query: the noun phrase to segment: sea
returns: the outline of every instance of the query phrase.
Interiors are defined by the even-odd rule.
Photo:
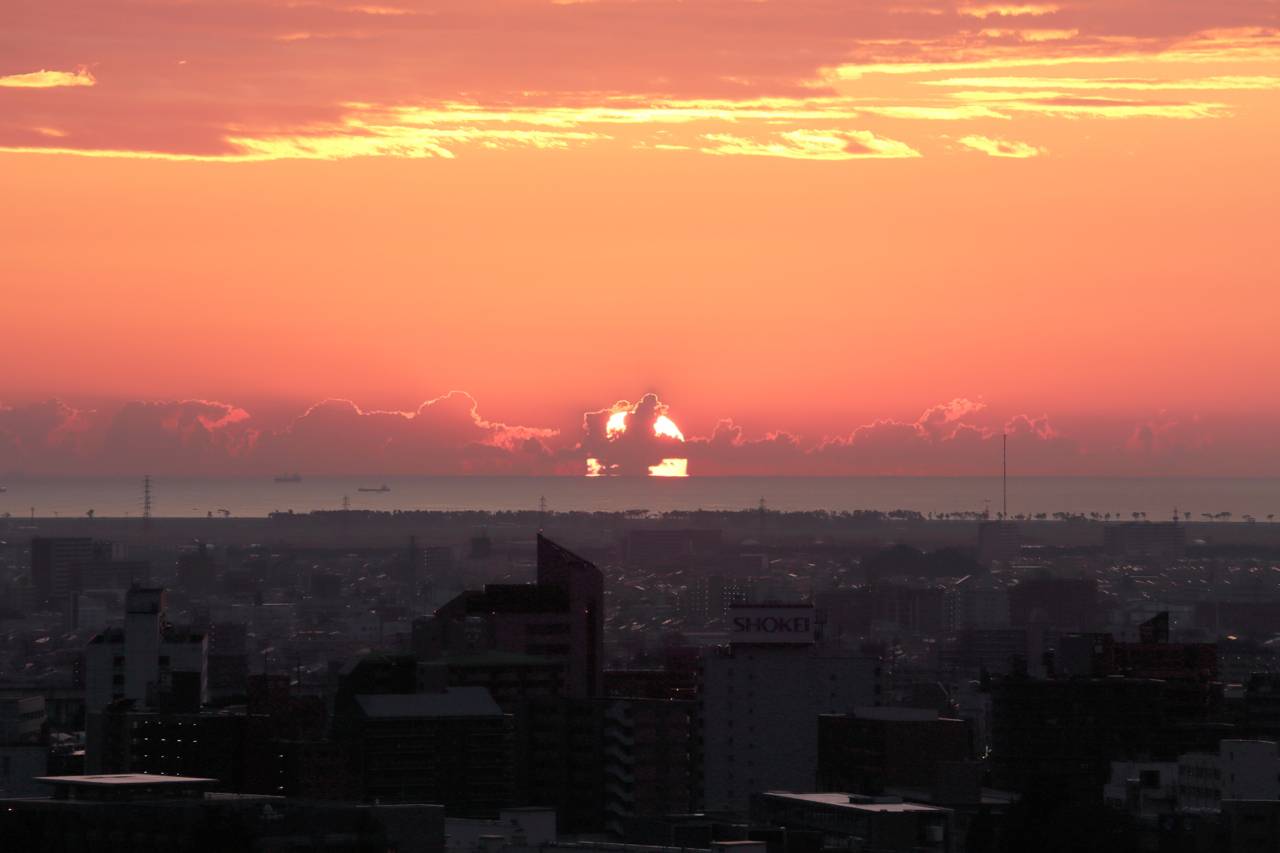
[[[538,510],[542,501],[551,512],[645,510],[652,512],[758,509],[762,500],[770,511],[914,510],[922,513],[999,512],[1003,488],[1000,477],[711,477],[665,478],[510,477],[488,476],[454,477],[407,476],[329,477],[304,475],[299,482],[277,482],[272,478],[209,478],[153,477],[150,484],[153,517],[200,517],[212,514],[259,518],[274,512],[350,509],[390,511],[399,510]],[[1096,513],[1127,518],[1138,512],[1155,521],[1190,511],[1193,520],[1229,512],[1231,520],[1280,518],[1280,478],[1151,478],[1019,477],[1008,480],[1008,505],[1010,514]],[[128,517],[142,514],[144,497],[143,478],[22,478],[0,481],[0,515],[46,517],[85,516],[91,509],[96,517]]]

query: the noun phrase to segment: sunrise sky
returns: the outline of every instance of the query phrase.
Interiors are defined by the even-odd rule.
[[[1086,0],[1014,3],[825,0],[9,0],[0,5],[0,358],[0,470],[45,473],[501,472],[582,474],[587,458],[633,462],[604,426],[620,410],[677,423],[691,474],[988,474],[1005,431],[1025,473],[1280,476],[1280,252],[1280,8],[1268,0]],[[651,465],[671,454],[673,438],[638,429],[636,459]]]

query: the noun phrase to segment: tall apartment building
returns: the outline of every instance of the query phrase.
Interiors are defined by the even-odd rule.
[[[469,654],[493,650],[532,656],[560,659],[566,662],[565,692],[570,696],[595,697],[603,693],[603,576],[594,565],[539,534],[537,548],[537,584],[488,584],[483,590],[464,592],[439,609],[432,617],[414,622],[413,649],[420,657],[430,660],[446,654]]]
[[[111,628],[95,636],[85,649],[86,712],[99,712],[115,700],[132,699],[136,708],[172,705],[191,711],[207,701],[207,639],[204,634],[172,625],[166,619],[166,602],[164,589],[134,587],[127,592],[124,627]]]

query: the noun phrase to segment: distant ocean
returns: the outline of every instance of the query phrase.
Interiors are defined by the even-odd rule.
[[[703,478],[445,477],[305,477],[298,483],[276,483],[272,478],[234,479],[152,478],[153,516],[196,517],[225,510],[235,517],[262,517],[274,511],[340,510],[345,495],[352,509],[387,510],[536,510],[544,497],[550,511],[732,510],[757,508],[762,497],[772,510],[915,510],[923,513],[982,512],[989,500],[992,513],[1000,509],[1000,478],[950,477],[842,477],[820,478],[752,477]],[[1153,478],[1149,479],[1025,477],[1009,479],[1010,513],[1109,513],[1123,517],[1142,511],[1154,520],[1170,518],[1175,508],[1201,521],[1203,513],[1231,512],[1236,521],[1249,514],[1263,521],[1270,513],[1280,517],[1280,478]],[[0,512],[18,516],[83,516],[91,508],[98,517],[138,516],[142,510],[142,478],[23,478],[0,482]],[[389,492],[359,491],[386,485]]]

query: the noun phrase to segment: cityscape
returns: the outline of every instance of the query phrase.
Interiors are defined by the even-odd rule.
[[[254,518],[54,519],[5,521],[0,570],[0,706],[4,838],[27,850],[570,850],[767,849],[902,851],[1077,849],[1270,850],[1280,795],[1280,649],[1274,638],[1280,614],[1280,523],[1215,520],[929,518],[914,512],[780,512],[763,504],[755,510],[652,513],[331,511]]]
[[[0,0],[0,853],[1280,853],[1280,1],[1238,0]]]

